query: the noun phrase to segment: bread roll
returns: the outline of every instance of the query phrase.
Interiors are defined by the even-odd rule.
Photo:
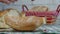
[[[48,7],[44,6],[35,6],[29,10],[34,11],[42,11],[40,12],[44,11],[48,11]]]

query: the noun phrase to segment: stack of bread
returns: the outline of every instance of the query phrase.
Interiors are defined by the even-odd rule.
[[[7,9],[8,13],[6,13],[5,20],[6,25],[7,24],[14,29],[20,31],[26,31],[24,30],[29,31],[33,31],[37,28],[41,26],[45,20],[44,21],[44,17],[31,16],[25,16],[25,13],[21,13],[23,12],[19,13],[17,10],[11,9],[8,11]],[[33,10],[39,11],[47,11],[48,8],[44,6],[36,6],[38,7],[34,7],[30,10],[35,11]],[[42,10],[40,10],[40,9],[41,9]]]

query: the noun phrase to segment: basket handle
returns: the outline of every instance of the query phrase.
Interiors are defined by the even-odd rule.
[[[29,10],[27,6],[26,5],[22,5],[22,11],[24,12],[25,11],[24,6],[28,12],[28,10]]]
[[[59,4],[56,11],[59,13],[60,11],[60,6]]]

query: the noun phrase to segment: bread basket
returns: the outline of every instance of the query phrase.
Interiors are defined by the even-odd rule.
[[[27,5],[22,5],[22,9],[24,10],[20,13],[16,10],[10,10],[5,17],[5,23],[9,25],[10,27],[18,31],[35,31],[37,27],[38,28],[39,27],[43,24],[44,20],[43,18],[45,17],[43,17],[31,16],[25,16],[25,12],[24,7],[28,10],[26,11],[31,11],[25,6]],[[33,11],[34,9],[33,10],[34,6],[31,10]],[[46,10],[48,9],[44,10],[44,11],[48,11]],[[36,10],[38,8],[37,6]],[[41,7],[40,6],[40,8],[41,8]],[[43,12],[43,9],[42,10]]]

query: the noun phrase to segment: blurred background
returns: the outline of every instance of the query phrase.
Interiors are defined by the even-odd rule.
[[[13,3],[6,5],[8,4],[4,4],[0,2],[0,10],[6,9],[9,8],[13,8],[18,10],[21,11],[21,7],[23,3],[24,4],[28,6],[28,8],[31,8],[33,6],[40,5],[44,5],[48,6],[50,10],[55,10],[60,3],[60,0],[33,0],[35,1],[27,0],[18,0],[17,2]]]

